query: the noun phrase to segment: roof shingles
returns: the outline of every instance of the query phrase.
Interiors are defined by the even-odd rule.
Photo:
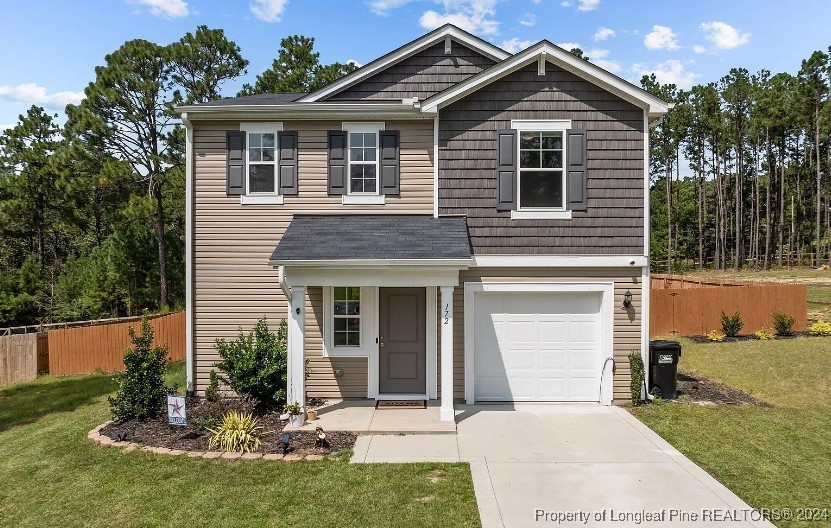
[[[344,260],[386,260],[471,259],[471,252],[465,217],[440,217],[413,215],[295,215],[272,255],[271,260],[276,262]]]

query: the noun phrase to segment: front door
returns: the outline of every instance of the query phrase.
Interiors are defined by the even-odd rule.
[[[426,394],[426,288],[379,288],[379,311],[379,393],[384,394]]]

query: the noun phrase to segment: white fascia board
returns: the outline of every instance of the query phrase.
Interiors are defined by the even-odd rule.
[[[317,101],[357,83],[381,71],[420,51],[445,40],[448,36],[496,61],[502,61],[511,55],[502,49],[483,41],[460,29],[450,25],[446,25],[413,41],[402,47],[365,65],[354,72],[345,76],[322,89],[302,97],[297,101],[306,103]]]
[[[467,268],[473,263],[473,259],[336,259],[331,260],[269,260],[268,264],[273,267],[281,266],[292,267],[325,268],[360,268],[381,267],[385,268],[407,266],[413,267],[430,266],[442,266],[458,268]]]
[[[629,255],[569,255],[565,256],[553,255],[529,255],[525,256],[515,255],[486,255],[473,257],[473,267],[558,267],[573,268],[577,267],[612,268],[640,268],[648,266],[648,260],[645,256]]]
[[[670,109],[667,104],[644,90],[589,62],[576,56],[565,50],[547,42],[543,41],[510,58],[499,63],[486,70],[427,99],[420,105],[423,112],[433,112],[523,67],[536,61],[541,57],[550,62],[592,83],[597,85],[622,98],[648,110],[651,116],[664,114]]]

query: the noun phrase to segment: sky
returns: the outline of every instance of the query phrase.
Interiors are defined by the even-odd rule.
[[[223,95],[232,97],[243,84],[271,66],[282,37],[295,34],[313,37],[322,61],[366,63],[449,21],[513,53],[545,38],[566,48],[581,47],[594,63],[636,84],[643,74],[654,72],[662,82],[672,82],[683,88],[718,80],[733,67],[796,73],[802,60],[816,50],[826,50],[831,43],[831,3],[827,0],[801,0],[797,3],[766,0],[698,0],[683,2],[672,0],[163,0],[1,0],[3,7],[0,29],[4,44],[0,50],[0,129],[9,127],[34,103],[62,116],[64,105],[81,101],[84,87],[94,79],[94,68],[104,63],[104,57],[126,41],[139,38],[166,45],[200,25],[224,29],[227,37],[236,42],[250,63],[247,75],[223,86]]]

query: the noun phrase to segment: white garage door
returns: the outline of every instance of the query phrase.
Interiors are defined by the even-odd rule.
[[[600,401],[601,348],[602,334],[600,310],[602,297],[600,293],[479,293],[475,295],[474,379],[474,396],[477,401]]]

